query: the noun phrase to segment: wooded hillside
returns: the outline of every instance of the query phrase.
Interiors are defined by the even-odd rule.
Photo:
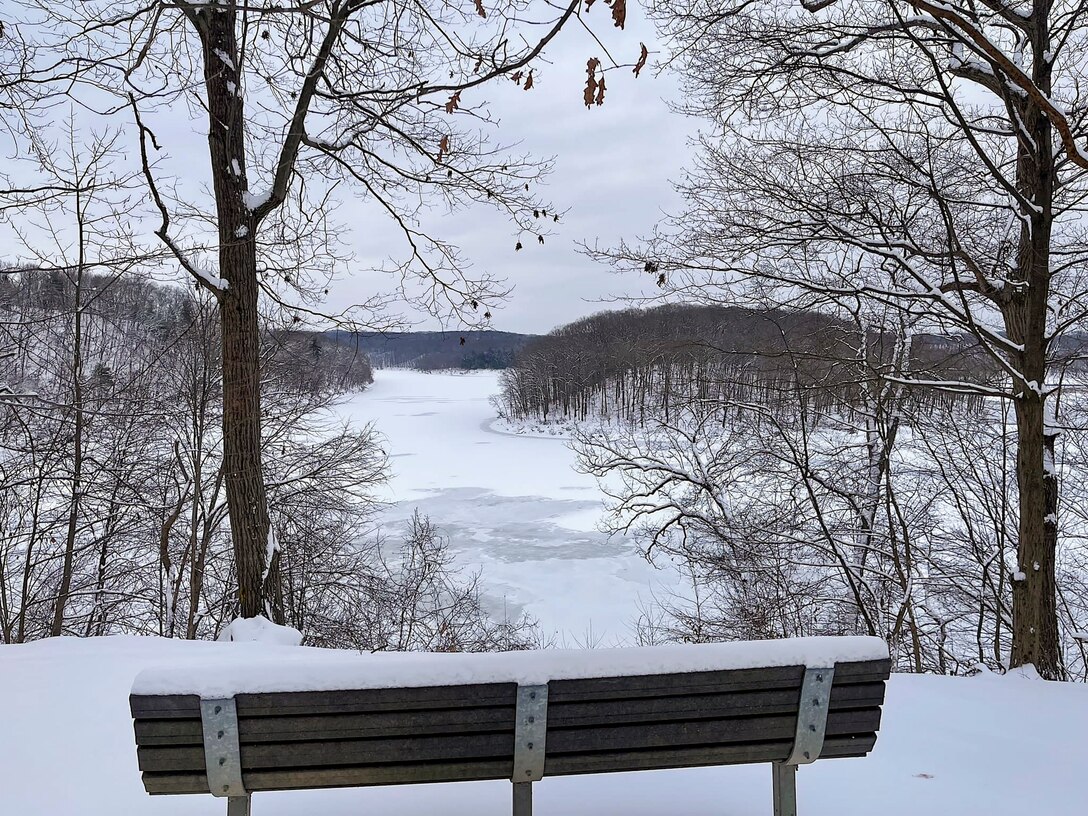
[[[506,368],[514,363],[517,352],[533,339],[532,335],[489,330],[433,331],[358,333],[340,331],[326,332],[337,343],[364,352],[376,368],[399,367],[421,370],[462,369],[469,370]]]
[[[235,603],[225,499],[219,424],[222,402],[219,335],[210,298],[181,288],[156,285],[144,279],[67,269],[25,270],[0,277],[0,377],[19,398],[0,405],[0,631],[4,642],[19,642],[46,635],[139,631],[186,637],[207,636],[229,618]],[[335,575],[351,557],[341,549],[371,513],[370,487],[383,476],[384,462],[368,428],[352,431],[330,427],[322,409],[345,390],[363,388],[373,380],[367,359],[314,334],[265,330],[261,347],[267,415],[264,438],[268,479],[273,500],[274,545],[283,552],[287,603],[295,620],[307,620],[318,632],[334,605],[316,587],[317,571]]]
[[[660,410],[665,419],[686,400],[727,399],[765,404],[792,398],[795,391],[803,392],[816,410],[857,405],[864,375],[858,371],[859,363],[876,371],[892,369],[898,337],[815,311],[757,310],[734,307],[675,304],[649,308],[602,312],[561,327],[544,336],[530,339],[517,355],[514,365],[503,376],[502,410],[507,416],[586,419],[589,415],[643,420],[649,411]],[[984,382],[998,375],[997,368],[964,337],[917,334],[910,337],[907,367],[916,374]],[[951,399],[950,395],[929,391],[912,398],[931,402]]]

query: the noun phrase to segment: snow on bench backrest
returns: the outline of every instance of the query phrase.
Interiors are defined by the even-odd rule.
[[[358,654],[335,650],[235,642],[222,645],[223,655],[213,660],[148,668],[138,675],[131,690],[134,695],[198,695],[204,698],[224,698],[239,694],[356,689],[406,688],[494,683],[541,685],[548,681],[796,666],[827,667],[839,663],[884,660],[890,656],[885,642],[876,637],[814,637],[776,640],[584,650],[547,650],[495,653],[388,653]]]

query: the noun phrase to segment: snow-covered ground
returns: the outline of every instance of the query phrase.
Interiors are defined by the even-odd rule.
[[[631,641],[634,621],[654,593],[668,592],[676,577],[647,563],[628,540],[607,537],[596,530],[604,506],[594,478],[574,471],[575,457],[564,438],[515,434],[503,429],[488,401],[497,390],[496,372],[428,373],[388,369],[376,371],[374,386],[350,399],[340,410],[351,422],[372,422],[387,439],[393,474],[384,498],[396,504],[383,514],[387,534],[394,534],[417,507],[445,532],[462,567],[481,570],[486,599],[493,613],[529,611],[560,646],[615,645]]]
[[[819,762],[800,771],[798,780],[801,816],[1026,816],[1071,816],[1084,813],[1086,798],[1081,747],[1088,728],[1088,686],[995,676],[966,678],[896,675],[890,681],[881,732],[873,753],[868,758]],[[108,816],[224,813],[224,803],[209,796],[149,797],[144,793],[138,772],[127,698],[134,676],[155,663],[208,663],[242,654],[273,658],[291,647],[251,644],[170,641],[154,638],[114,637],[99,639],[57,639],[0,648],[0,814],[7,816]],[[546,779],[536,785],[536,812],[541,816],[764,816],[771,812],[769,767],[760,765]],[[491,782],[422,786],[256,794],[254,816],[388,814],[392,816],[475,816],[509,813],[509,783]]]

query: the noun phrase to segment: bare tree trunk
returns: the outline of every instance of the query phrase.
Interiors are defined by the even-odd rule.
[[[79,256],[73,296],[73,342],[71,363],[73,428],[72,434],[72,470],[70,478],[70,497],[66,527],[61,580],[54,606],[50,635],[56,638],[63,633],[64,614],[71,589],[74,555],[82,501],[82,473],[84,453],[85,416],[82,384],[83,370],[82,333],[84,241],[80,193],[77,189],[75,196],[76,212],[79,219]]]
[[[44,481],[44,475],[41,471],[40,467],[36,467],[34,487],[34,497],[32,501],[31,522],[29,526],[30,534],[24,554],[16,642],[21,643],[25,642],[26,638],[27,611],[31,601],[31,579],[35,563],[34,559],[35,547],[39,537],[39,527],[41,515],[42,494]]]
[[[188,471],[192,482],[188,548],[192,554],[190,562],[189,593],[185,637],[191,640],[197,637],[208,549],[220,514],[217,510],[224,475],[221,465],[215,474],[214,482],[209,492],[205,492],[204,455],[208,439],[209,410],[213,386],[212,357],[216,349],[209,317],[201,308],[192,324],[197,339],[192,349],[191,367],[188,371],[187,391],[190,426],[189,461]],[[186,471],[179,458],[179,468]]]
[[[1055,565],[1057,538],[1056,520],[1058,481],[1054,466],[1055,434],[1048,428],[1042,399],[1016,401],[1016,415],[1019,438],[1017,468],[1020,502],[1018,573],[1013,582],[1013,642],[1011,665],[1033,664],[1043,677],[1058,680],[1063,674],[1057,627]]]
[[[210,7],[197,14],[204,52],[205,80],[210,118],[209,143],[219,228],[219,267],[225,285],[217,292],[222,331],[223,447],[226,491],[238,584],[239,615],[246,618],[266,613],[278,623],[284,622],[278,568],[275,550],[270,546],[269,521],[261,452],[261,416],[257,270],[255,222],[250,206],[245,173],[245,122],[238,70],[239,51],[236,36],[236,12],[233,7]]]
[[[269,554],[269,522],[262,467],[261,446],[259,359],[257,344],[257,301],[255,280],[244,273],[230,275],[231,286],[220,298],[224,395],[223,416],[223,441],[225,482],[239,591],[239,614],[245,618],[265,613],[264,592],[266,558]],[[233,255],[232,248],[224,247],[220,256]],[[222,268],[231,269],[227,262]]]
[[[105,635],[107,627],[107,612],[104,601],[108,564],[115,531],[115,523],[120,514],[119,493],[122,488],[122,482],[118,479],[112,486],[108,513],[99,542],[99,551],[96,575],[94,600],[92,609],[88,615],[85,636]]]
[[[1023,380],[1014,383],[1017,434],[1017,476],[1020,506],[1017,579],[1013,583],[1013,622],[1011,666],[1032,663],[1043,677],[1056,680],[1063,676],[1056,612],[1056,566],[1058,477],[1055,460],[1056,431],[1048,420],[1046,384],[1051,274],[1050,258],[1055,176],[1052,123],[1035,104],[1026,101],[1021,104],[1020,116],[1031,132],[1031,143],[1020,142],[1017,170],[1017,185],[1036,209],[1021,223],[1017,272],[1024,285],[1011,292],[1004,310],[1008,335],[1023,348],[1016,368]],[[1037,0],[1031,42],[1033,53],[1033,81],[1044,94],[1052,92],[1049,25],[1050,0]]]

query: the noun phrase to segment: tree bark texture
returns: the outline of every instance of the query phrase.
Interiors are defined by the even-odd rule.
[[[1021,223],[1017,264],[1019,284],[1001,300],[1008,336],[1023,348],[1011,361],[1022,378],[1013,387],[1018,440],[1016,469],[1019,496],[1018,563],[1013,588],[1013,621],[1011,666],[1033,664],[1044,678],[1059,679],[1064,675],[1058,634],[1056,604],[1056,571],[1058,484],[1055,455],[1057,432],[1048,418],[1046,383],[1049,339],[1048,325],[1051,276],[1050,263],[1055,177],[1052,124],[1043,111],[1026,99],[1018,111],[1032,138],[1020,140],[1016,182],[1021,193],[1036,207]],[[1036,0],[1031,37],[1033,80],[1042,93],[1050,95],[1052,85],[1049,32],[1050,0]]]
[[[245,114],[238,67],[239,51],[236,36],[236,12],[233,7],[206,6],[197,14],[203,46],[205,80],[210,118],[208,139],[219,230],[219,273],[223,282],[216,292],[221,322],[223,401],[223,453],[226,492],[238,585],[239,616],[248,617],[264,614],[279,623],[284,622],[279,581],[278,554],[272,546],[261,451],[261,413],[256,225],[247,195],[248,189],[245,174]]]

